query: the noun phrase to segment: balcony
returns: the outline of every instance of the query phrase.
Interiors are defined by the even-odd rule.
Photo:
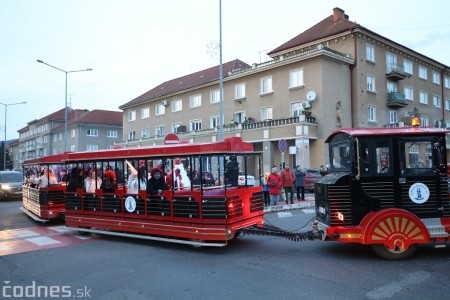
[[[411,76],[409,73],[405,72],[403,66],[394,64],[394,65],[387,66],[386,71],[386,78],[390,80],[395,81],[402,80]]]
[[[405,99],[405,95],[404,93],[396,92],[392,92],[387,94],[387,106],[390,108],[399,108],[404,107],[408,105],[407,101]]]

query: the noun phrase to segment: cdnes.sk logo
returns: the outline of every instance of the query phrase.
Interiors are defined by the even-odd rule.
[[[15,298],[24,299],[28,298],[32,299],[39,298],[69,298],[73,297],[80,298],[89,298],[91,297],[90,293],[92,291],[85,286],[83,288],[73,289],[72,286],[64,285],[65,286],[55,285],[38,285],[36,281],[32,281],[30,285],[17,285],[11,284],[11,281],[4,281],[3,280],[4,284],[1,291],[1,298]]]

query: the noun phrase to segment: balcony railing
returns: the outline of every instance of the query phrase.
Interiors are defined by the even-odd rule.
[[[391,92],[387,94],[387,106],[391,108],[397,108],[404,107],[408,105],[408,103],[405,98],[405,94],[404,93],[396,92]]]
[[[411,76],[410,74],[404,71],[404,67],[400,65],[394,64],[386,67],[386,77],[391,80],[396,81],[401,80],[407,78]]]

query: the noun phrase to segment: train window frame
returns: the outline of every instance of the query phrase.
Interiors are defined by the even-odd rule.
[[[375,157],[373,161],[374,163],[374,173],[376,177],[383,176],[392,176],[394,170],[393,155],[393,151],[392,140],[383,138],[384,139],[374,139],[373,144],[374,149],[373,154]]]
[[[373,152],[372,145],[373,141],[370,139],[358,139],[358,146],[357,144],[359,157],[358,158],[358,166],[362,177],[371,177],[373,174]]]
[[[352,159],[351,158],[353,154],[352,145],[352,140],[345,140],[334,143],[330,144],[330,159],[332,170],[340,172],[345,172],[351,170],[351,163]],[[348,159],[349,163],[345,165],[341,162],[345,160]],[[342,149],[344,149],[345,155],[342,150]],[[335,148],[337,151],[336,153]]]
[[[432,176],[433,174],[434,155],[433,150],[433,145],[434,141],[432,137],[424,136],[415,137],[403,138],[399,140],[399,150],[400,172],[401,176],[424,176],[422,175]],[[414,151],[411,151],[411,149],[414,145]],[[408,159],[406,154],[408,148]],[[425,151],[429,149],[429,152]],[[426,161],[422,160],[425,158]],[[429,145],[429,148],[426,146]]]

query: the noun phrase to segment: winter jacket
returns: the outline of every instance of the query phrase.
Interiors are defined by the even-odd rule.
[[[271,173],[268,177],[267,182],[268,187],[269,185],[269,194],[276,195],[280,195],[281,191],[281,176],[275,173]]]
[[[281,177],[282,187],[292,187],[294,186],[295,178],[294,173],[289,169],[290,170],[283,169],[280,174]]]
[[[296,168],[295,173],[295,186],[298,187],[304,187],[304,182],[305,172],[304,174],[301,170],[297,170]]]

